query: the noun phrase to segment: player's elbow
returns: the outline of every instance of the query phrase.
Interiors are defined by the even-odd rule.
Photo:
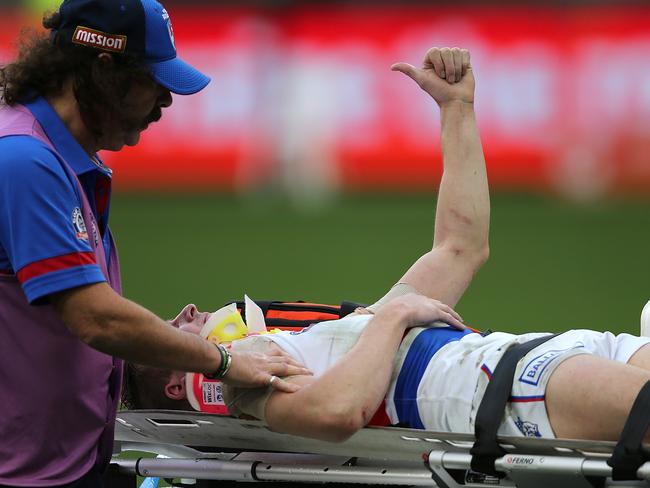
[[[331,408],[319,418],[319,430],[322,434],[322,439],[332,442],[344,442],[352,436],[366,425],[366,420],[362,411],[356,408]]]
[[[479,247],[474,254],[475,266],[477,270],[483,266],[489,259],[490,253],[489,243],[486,241],[483,246]]]
[[[321,404],[314,410],[314,414],[310,416],[314,424],[315,430],[318,434],[316,437],[331,442],[342,442],[350,438],[358,431],[364,427],[369,420],[360,406],[349,402],[341,401],[339,402],[333,402],[324,406]]]
[[[462,262],[464,266],[470,269],[475,274],[485,263],[488,260],[490,251],[487,239],[485,242],[469,245],[463,242],[447,242],[437,247],[437,249],[443,252],[450,257],[452,261],[458,263]]]
[[[467,249],[458,257],[462,259],[469,270],[473,275],[477,273],[483,266],[489,258],[489,247],[486,242],[485,246]]]

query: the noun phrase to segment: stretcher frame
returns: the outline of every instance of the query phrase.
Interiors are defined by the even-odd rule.
[[[366,427],[343,443],[332,443],[272,432],[263,422],[236,419],[224,416],[190,412],[156,410],[120,411],[116,423],[115,452],[145,451],[166,456],[157,458],[124,459],[114,456],[113,467],[123,474],[199,480],[224,480],[254,482],[279,481],[290,483],[334,483],[468,488],[492,486],[526,488],[541,488],[650,487],[650,462],[643,464],[637,472],[638,480],[619,482],[611,480],[612,468],[606,464],[615,446],[614,442],[504,437],[499,439],[507,454],[496,460],[495,467],[504,477],[500,478],[472,472],[470,468],[471,456],[468,452],[474,441],[474,435],[396,428]]]

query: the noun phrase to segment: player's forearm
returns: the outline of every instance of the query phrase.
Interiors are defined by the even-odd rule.
[[[375,413],[385,395],[392,374],[395,357],[405,329],[404,323],[406,318],[398,313],[391,316],[375,316],[364,331],[356,345],[349,351],[347,355],[322,377],[326,386],[320,393],[323,399],[332,399],[360,423],[360,427],[366,425]]]
[[[444,170],[439,192],[436,216],[434,239],[434,246],[445,246],[461,253],[470,254],[478,259],[487,257],[490,213],[489,191],[484,158],[481,142],[477,126],[473,104],[460,101],[453,101],[441,106],[441,118],[442,132],[441,136]]]
[[[283,432],[331,441],[343,441],[367,424],[381,403],[384,397],[392,373],[394,360],[404,329],[398,313],[394,318],[374,317],[363,333],[356,345],[340,360],[322,376],[296,393],[291,394],[293,409],[267,407],[267,419],[272,429]]]

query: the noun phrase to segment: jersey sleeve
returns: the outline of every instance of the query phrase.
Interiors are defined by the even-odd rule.
[[[0,139],[0,243],[30,303],[38,302],[53,293],[106,280],[96,262],[81,215],[81,203],[73,185],[54,153],[43,143],[29,136],[10,136]]]

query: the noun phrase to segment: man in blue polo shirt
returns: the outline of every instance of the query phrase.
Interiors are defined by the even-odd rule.
[[[108,225],[112,174],[95,153],[102,149],[115,150],[138,143],[141,133],[172,104],[171,93],[193,94],[205,87],[210,79],[177,57],[170,17],[156,0],[66,0],[57,12],[43,19],[48,35],[23,44],[18,60],[0,69],[0,383],[2,387],[0,425],[0,486],[98,486],[111,454],[113,427],[119,396],[123,358],[134,362],[215,375],[230,383],[257,386],[272,383],[274,388],[294,392],[293,386],[272,378],[305,371],[300,365],[282,355],[234,354],[175,328],[138,305],[122,298],[116,249]]]

